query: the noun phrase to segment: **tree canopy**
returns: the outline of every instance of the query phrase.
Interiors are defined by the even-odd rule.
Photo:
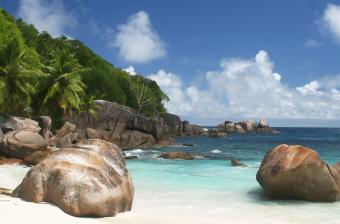
[[[54,38],[46,32],[39,33],[36,28],[20,19],[16,19],[0,7],[0,111],[16,115],[49,115],[56,119],[62,118],[63,113],[86,110],[90,108],[89,102],[98,99],[116,102],[131,107],[148,116],[153,116],[158,113],[166,111],[163,102],[169,100],[155,82],[140,75],[132,76],[111,64],[94,52],[79,40],[72,40],[64,36]]]

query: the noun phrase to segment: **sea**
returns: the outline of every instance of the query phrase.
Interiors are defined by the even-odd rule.
[[[125,161],[132,176],[135,188],[135,194],[132,211],[148,214],[165,214],[179,217],[184,216],[224,219],[226,223],[315,223],[340,223],[340,202],[326,203],[295,200],[274,200],[266,197],[256,179],[256,173],[266,152],[279,144],[296,144],[303,145],[318,151],[322,159],[331,165],[340,161],[340,128],[275,128],[281,132],[277,134],[231,134],[223,138],[195,137],[178,137],[176,145],[164,148],[136,149],[124,152],[128,155],[136,155],[138,159]],[[0,167],[0,175],[1,187],[10,187],[20,182],[29,168],[11,167]],[[189,152],[195,155],[198,159],[189,161],[181,160],[167,160],[157,158],[161,153],[168,151],[182,151]],[[247,166],[233,167],[230,163],[230,159],[238,159]],[[193,146],[183,146],[183,144],[193,144]]]
[[[140,159],[127,161],[128,168],[132,174],[136,190],[136,199],[133,207],[138,210],[150,209],[150,213],[155,212],[183,215],[188,214],[209,217],[216,217],[224,219],[229,223],[340,223],[340,202],[330,203],[310,202],[295,200],[274,200],[266,197],[256,179],[256,173],[266,152],[279,144],[296,144],[303,145],[318,151],[322,159],[331,165],[340,161],[340,128],[275,128],[281,132],[277,134],[231,134],[223,138],[195,137],[177,137],[177,145],[163,148],[145,150],[137,149],[125,152],[130,155],[136,155]],[[166,160],[157,158],[161,153],[167,151],[185,151],[206,159],[186,161],[182,160]],[[234,167],[230,165],[230,159],[236,159],[246,164],[246,167]],[[186,147],[181,144],[195,144],[191,147]]]

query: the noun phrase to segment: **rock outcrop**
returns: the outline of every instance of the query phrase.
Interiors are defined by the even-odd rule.
[[[221,131],[218,129],[209,129],[208,131],[208,135],[209,137],[218,138],[222,138],[226,136],[226,132],[222,131]]]
[[[47,202],[54,204],[70,215],[77,216],[103,217],[108,216],[114,216],[119,212],[123,212],[131,209],[134,191],[133,184],[129,173],[125,166],[125,162],[120,149],[112,143],[102,140],[83,140],[78,145],[71,148],[64,148],[54,151],[45,159],[37,165],[31,168],[19,186],[13,191],[13,196],[22,198],[24,200],[38,203]]]
[[[241,121],[236,123],[229,121],[225,121],[225,122],[218,125],[217,124],[217,129],[222,132],[229,133],[234,133],[241,134],[252,133],[256,132],[257,133],[277,133],[279,132],[275,130],[270,127],[269,128],[268,121],[264,118],[263,117],[257,125],[257,122],[253,120],[249,120]]]
[[[160,155],[159,158],[167,159],[178,160],[193,160],[194,158],[195,157],[191,154],[187,152],[177,151],[173,151],[169,152],[165,152]]]
[[[36,151],[45,151],[47,148],[47,144],[44,140],[42,136],[37,133],[28,131],[10,131],[0,137],[0,155],[3,155],[7,157],[22,159]]]
[[[51,140],[51,146],[60,147],[60,148],[65,147],[69,147],[79,142],[80,138],[81,140],[80,136],[77,132],[77,130],[76,125],[73,124],[69,122],[65,122],[65,123],[62,128],[58,130],[56,134]]]
[[[50,140],[50,136],[53,134],[50,131],[51,126],[52,122],[52,119],[48,116],[41,116],[36,120],[38,120],[38,124],[40,128],[39,134],[43,137],[46,143],[49,144]]]
[[[182,122],[180,118],[176,115],[166,113],[162,113],[153,118],[147,117],[128,107],[117,103],[100,100],[96,101],[98,108],[96,116],[92,116],[86,113],[73,113],[72,116],[65,116],[64,120],[76,125],[76,129],[85,130],[87,137],[92,136],[112,142],[124,149],[135,148],[149,148],[156,145],[165,146],[175,143],[175,137],[178,136],[206,135],[206,131],[198,126],[189,124],[188,122]]]
[[[11,116],[1,113],[0,114],[0,126],[1,132],[5,133],[11,131],[28,131],[38,133],[40,130],[40,128],[37,121],[32,120],[27,118]],[[1,133],[0,135],[1,137]]]
[[[298,145],[289,145],[282,144],[267,152],[257,173],[256,178],[259,183],[263,188],[268,196],[275,198],[284,198],[299,199],[311,201],[319,201],[332,202],[340,199],[340,180],[339,165],[331,166],[321,160],[319,154],[315,151],[306,147]]]
[[[189,121],[183,121],[181,127],[182,127],[182,131],[177,135],[186,136],[208,136],[208,132],[201,127],[197,125],[193,124],[190,124]]]

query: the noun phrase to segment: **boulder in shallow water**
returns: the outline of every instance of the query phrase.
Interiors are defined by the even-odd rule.
[[[193,155],[187,152],[177,151],[170,151],[172,152],[167,152],[163,153],[158,157],[161,158],[166,159],[179,160],[192,160],[194,159]]]
[[[72,148],[65,148],[54,151],[45,159],[35,166],[31,168],[19,186],[13,191],[13,196],[22,198],[24,200],[38,203],[47,202],[54,204],[70,215],[77,216],[88,216],[95,217],[114,216],[119,212],[123,212],[131,209],[134,191],[132,180],[125,166],[125,161],[121,152],[120,148],[112,143],[96,139],[94,140],[85,140]]]
[[[36,151],[45,151],[47,148],[47,144],[44,140],[42,136],[37,133],[32,132],[28,131],[10,131],[12,132],[7,132],[7,133],[0,137],[0,154],[8,157],[12,157],[22,159]]]
[[[230,162],[231,166],[246,166],[243,162],[239,161],[241,160],[232,159]]]
[[[256,178],[265,191],[268,196],[275,198],[282,198],[301,199],[311,201],[325,201],[330,202],[340,199],[340,176],[337,167],[333,167],[321,160],[319,154],[315,151],[306,147],[298,145],[289,145],[282,144],[267,152],[257,173]]]

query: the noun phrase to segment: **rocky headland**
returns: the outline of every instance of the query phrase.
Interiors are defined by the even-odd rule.
[[[227,134],[234,133],[238,134],[257,133],[270,133],[268,134],[274,133],[278,133],[278,131],[270,127],[268,122],[266,118],[262,118],[258,123],[254,120],[247,120],[238,122],[226,121],[216,126],[216,127],[212,133],[212,137],[219,136],[223,136],[222,132],[223,133],[229,133]]]

